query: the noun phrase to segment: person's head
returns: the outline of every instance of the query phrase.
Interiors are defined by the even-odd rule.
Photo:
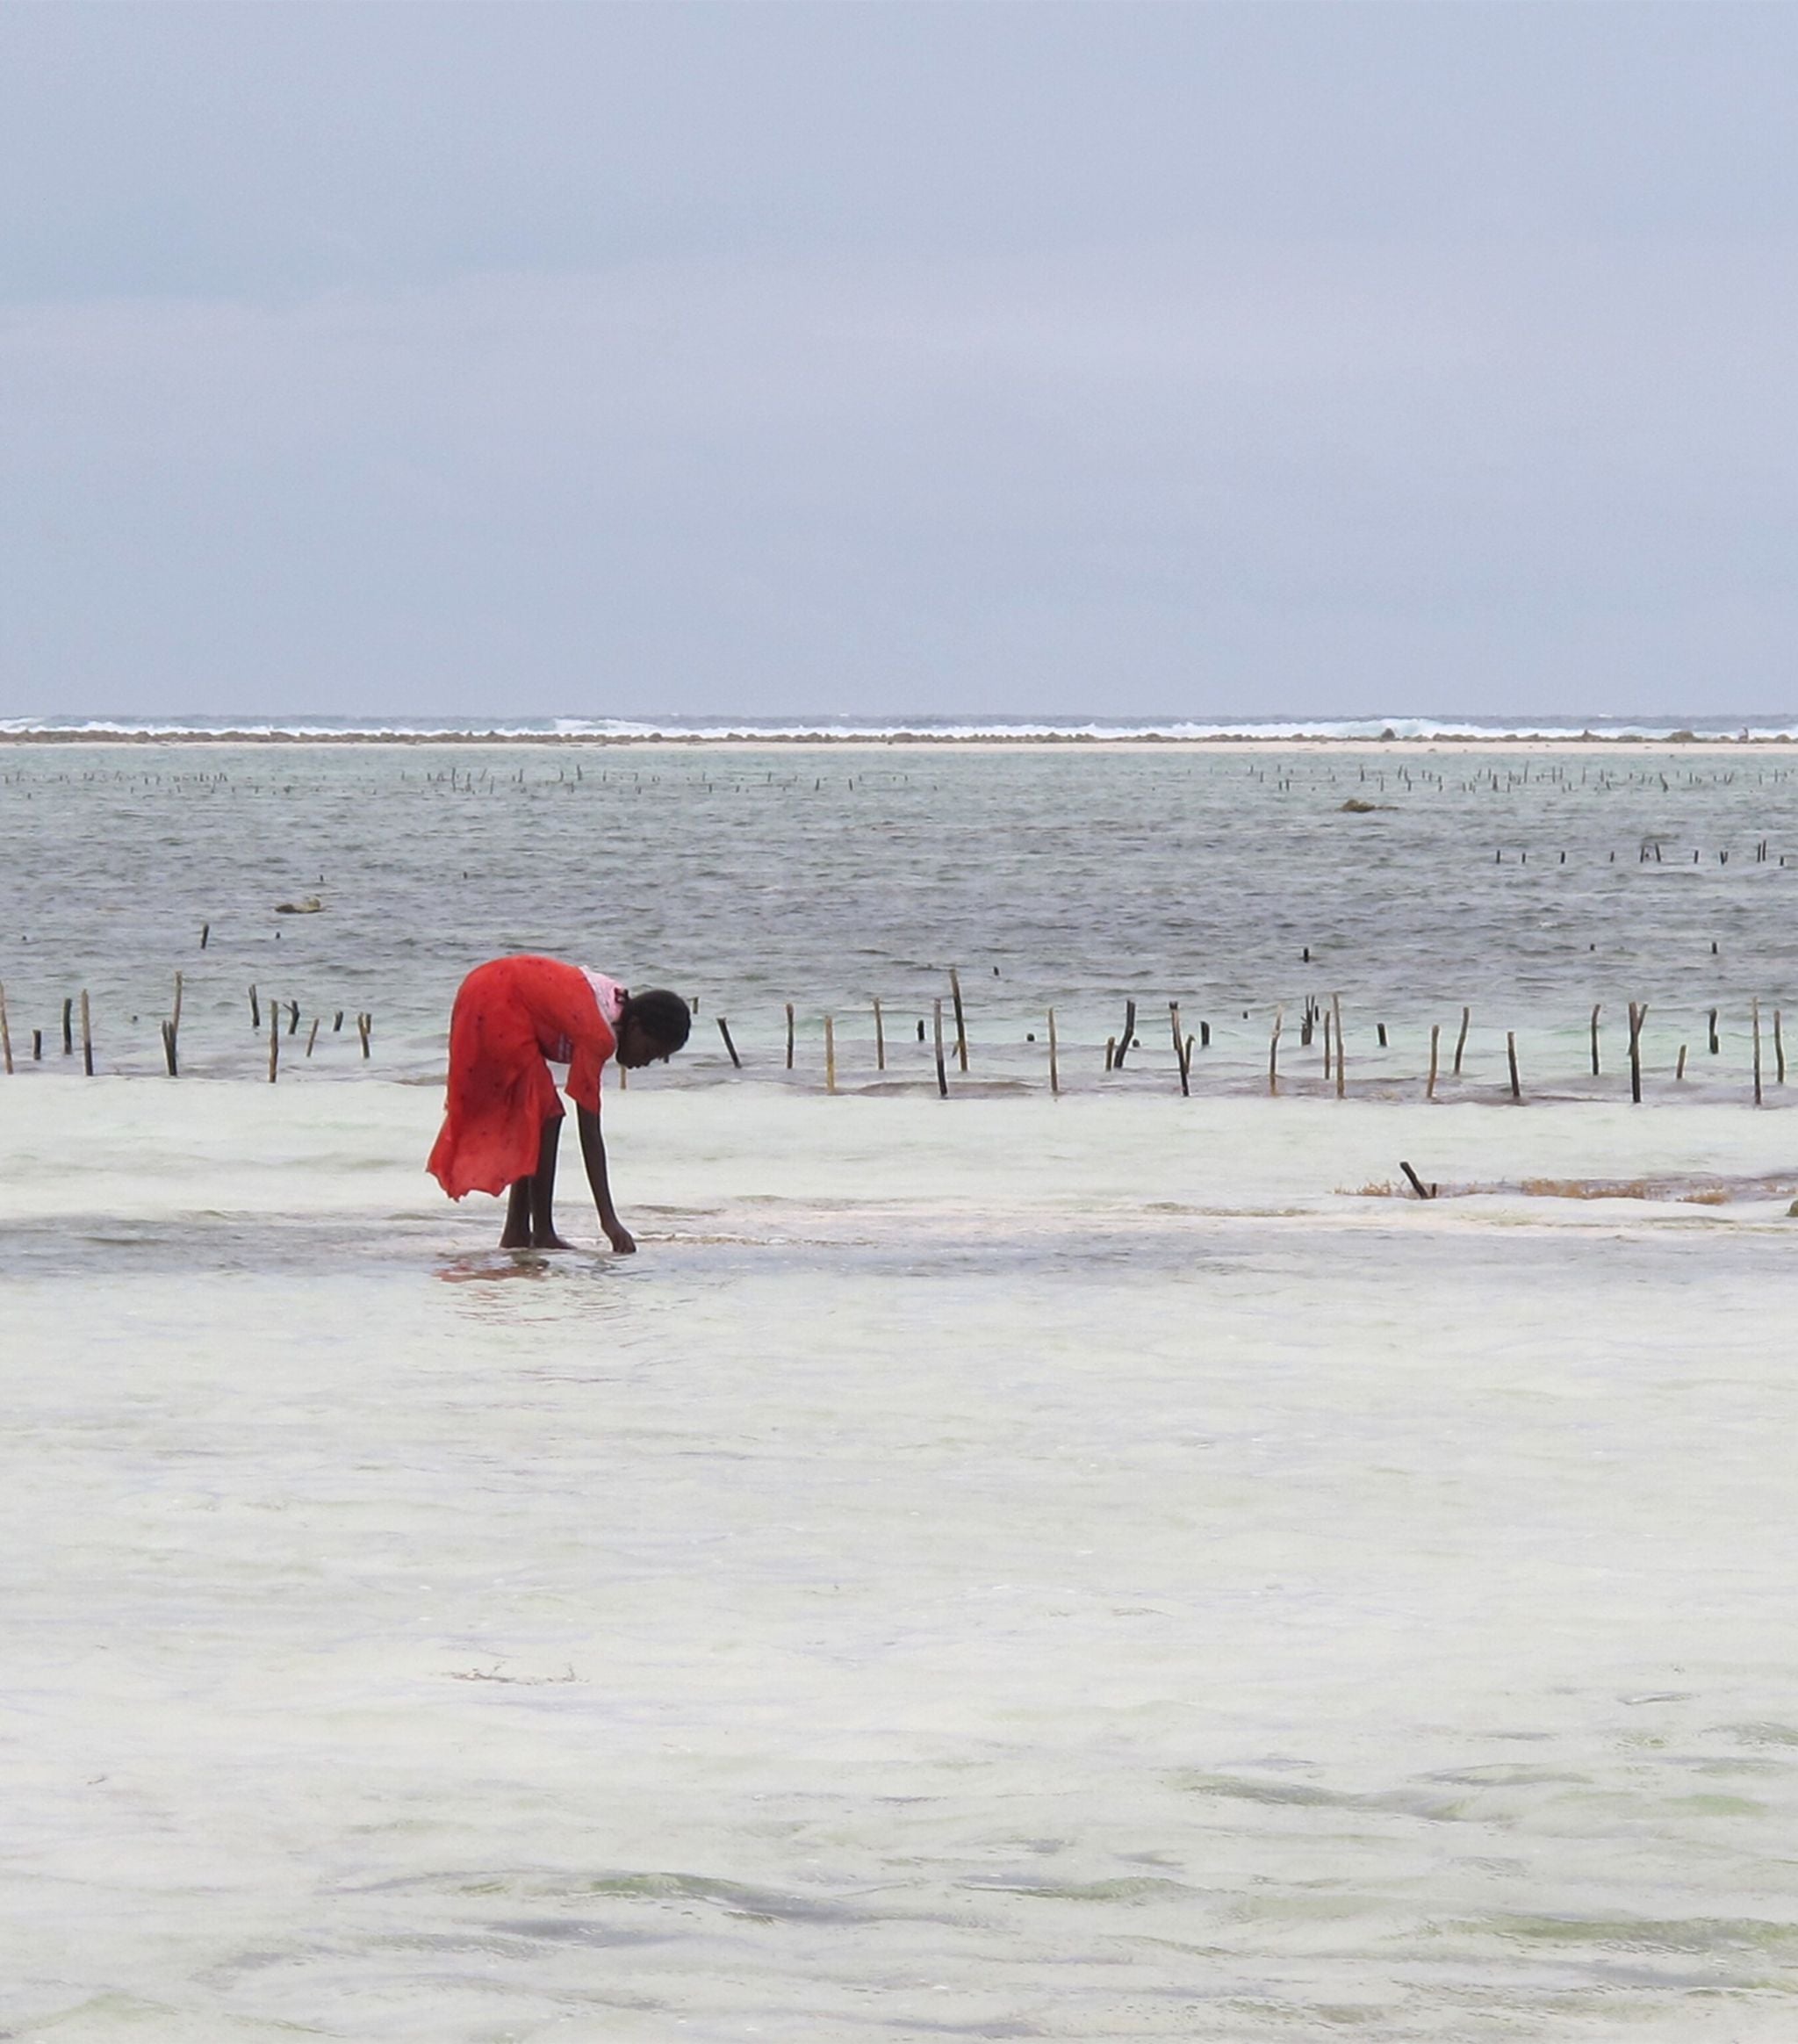
[[[658,989],[626,995],[615,1033],[618,1063],[629,1069],[637,1069],[657,1061],[665,1061],[686,1044],[690,1032],[691,1016],[686,999],[670,990]]]

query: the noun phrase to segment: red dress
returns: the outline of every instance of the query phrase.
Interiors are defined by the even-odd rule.
[[[614,1027],[624,990],[601,976],[549,957],[519,954],[477,967],[462,983],[452,1010],[445,1119],[426,1167],[453,1199],[475,1191],[496,1194],[536,1171],[543,1126],[565,1113],[549,1062],[568,1061],[567,1093],[579,1105],[599,1112],[601,1069],[615,1050]]]

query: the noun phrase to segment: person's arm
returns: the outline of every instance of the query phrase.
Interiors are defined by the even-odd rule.
[[[582,1155],[601,1227],[615,1253],[630,1254],[636,1249],[635,1240],[620,1221],[610,1192],[606,1154],[599,1114],[577,1104],[577,1119]]]

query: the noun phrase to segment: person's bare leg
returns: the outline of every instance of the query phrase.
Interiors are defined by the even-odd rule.
[[[532,1179],[527,1177],[515,1180],[509,1188],[507,1213],[499,1247],[507,1249],[520,1249],[530,1247],[532,1234],[530,1204]]]
[[[541,1137],[538,1166],[530,1184],[531,1247],[542,1249],[562,1249],[571,1247],[555,1233],[553,1223],[553,1198],[562,1117],[555,1117],[545,1122]]]

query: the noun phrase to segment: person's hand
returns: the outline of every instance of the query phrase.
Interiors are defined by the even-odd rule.
[[[633,1237],[622,1223],[615,1222],[605,1226],[605,1232],[615,1253],[627,1255],[635,1253],[636,1244]]]

